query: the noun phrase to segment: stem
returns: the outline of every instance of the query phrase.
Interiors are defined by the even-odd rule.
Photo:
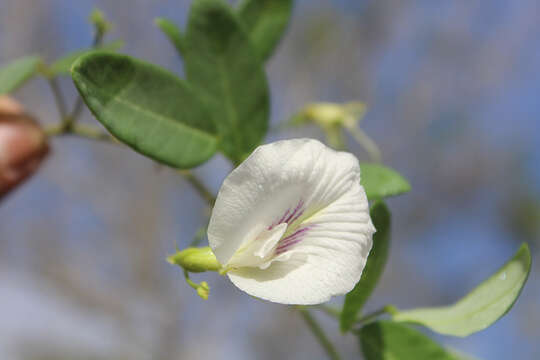
[[[363,325],[366,323],[370,322],[378,317],[382,315],[388,314],[391,315],[397,312],[397,310],[394,306],[390,305],[387,305],[382,308],[375,311],[367,314],[357,319],[356,322],[357,325]]]
[[[87,126],[81,125],[72,125],[68,127],[62,124],[46,128],[45,132],[47,136],[57,136],[72,135],[87,139],[107,142],[112,143],[118,143],[112,136],[105,132],[99,129]]]
[[[74,107],[69,117],[73,123],[76,121],[81,114],[84,109],[84,103],[82,98],[80,94],[78,94]],[[92,48],[96,48],[100,46],[101,46],[104,34],[103,32],[96,29],[96,31],[92,44]]]
[[[93,140],[108,142],[113,143],[118,143],[116,139],[112,136],[106,132],[102,131],[99,129],[87,126],[81,125],[74,125],[71,131],[72,134],[77,136],[82,137]]]
[[[329,359],[334,360],[340,360],[340,357],[335,348],[326,335],[321,327],[316,320],[309,311],[309,310],[304,307],[297,307],[301,315],[308,327],[316,338],[327,354]]]
[[[193,240],[190,244],[189,247],[197,247],[203,239],[205,237],[207,230],[207,226],[202,226],[204,227],[199,228]]]
[[[382,159],[381,153],[376,143],[361,129],[356,126],[350,126],[346,127],[355,140],[366,150],[370,157],[372,161],[377,162],[381,162],[381,157]]]
[[[97,128],[82,125],[72,124],[69,126],[64,125],[66,124],[60,123],[62,124],[49,127],[45,129],[45,134],[49,137],[71,135],[92,140],[115,144],[119,144],[115,138],[107,133]],[[207,188],[201,180],[197,178],[195,174],[188,170],[180,170],[179,172],[195,189],[199,194],[210,206],[214,205],[216,199],[212,192]]]
[[[384,308],[379,310],[378,310],[366,315],[359,318],[356,323],[359,324],[363,324],[371,321],[372,320],[373,320],[379,316],[387,313],[387,312]]]
[[[373,320],[382,315],[387,314],[393,315],[397,311],[393,305],[387,305],[382,308],[375,311],[367,314],[363,316],[358,316],[354,323],[362,325]],[[341,309],[323,304],[319,305],[313,306],[314,309],[320,310],[335,319],[339,319],[341,314]]]
[[[63,126],[67,121],[68,120],[67,109],[63,95],[59,87],[57,80],[54,78],[49,78],[48,83],[52,91],[61,119]]]
[[[341,310],[341,309],[323,304],[319,305],[314,306],[315,309],[321,310],[325,313],[333,318],[338,319],[340,318]]]
[[[203,182],[196,177],[191,171],[187,170],[179,170],[179,173],[184,176],[184,177],[197,191],[204,200],[211,206],[213,206],[216,200],[216,199],[212,192],[205,186]]]

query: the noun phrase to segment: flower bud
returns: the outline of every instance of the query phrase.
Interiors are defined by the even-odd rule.
[[[0,115],[4,114],[5,115],[19,115],[23,113],[24,111],[21,105],[13,99],[7,96],[0,96]]]
[[[294,120],[299,125],[302,123],[313,122],[324,129],[336,126],[350,127],[355,126],[360,118],[362,118],[365,112],[365,104],[358,102],[353,102],[342,104],[321,102],[307,105]]]
[[[189,272],[219,271],[221,267],[210,247],[196,248],[193,247],[180,251],[175,254],[168,257],[167,262],[180,266],[185,270]]]
[[[196,289],[197,293],[202,299],[207,300],[209,296],[210,289],[208,284],[206,283],[208,282],[202,281]]]
[[[33,119],[24,113],[21,105],[10,98],[6,97],[0,97],[0,199],[10,191],[30,177],[38,168],[48,151],[47,138],[43,131]]]

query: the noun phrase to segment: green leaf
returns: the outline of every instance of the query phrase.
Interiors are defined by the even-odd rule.
[[[359,331],[359,336],[362,350],[366,360],[425,360],[429,359],[438,360],[457,360],[458,358],[431,339],[415,329],[397,323],[386,321],[379,321],[368,324]]]
[[[69,53],[61,58],[57,60],[49,66],[48,71],[48,75],[52,77],[60,75],[68,75],[74,62],[80,57],[87,54],[91,53],[92,51],[96,51],[96,49],[83,49],[85,50],[80,50]],[[107,51],[114,51],[118,50],[124,46],[123,40],[117,40],[99,47],[98,50]]]
[[[484,329],[495,322],[509,311],[517,299],[529,275],[531,263],[531,258],[528,246],[524,243],[511,260],[510,260],[493,275],[463,298],[453,305],[444,307],[424,308],[396,312],[392,318],[396,321],[416,323],[427,327],[436,332],[443,334],[464,337]]]
[[[181,30],[172,22],[164,18],[158,18],[154,20],[156,24],[162,31],[173,45],[181,57],[184,52],[184,39]]]
[[[373,245],[360,280],[356,285],[353,290],[346,295],[344,305],[340,317],[340,327],[342,332],[349,331],[355,322],[358,314],[373,291],[385,267],[388,255],[390,244],[390,240],[391,218],[389,210],[383,202],[376,202],[371,208],[370,214],[374,225],[377,230],[373,237]]]
[[[261,58],[265,61],[271,56],[286,30],[292,14],[293,4],[293,0],[245,0],[239,5],[238,14],[240,20],[246,28],[255,47]]]
[[[168,72],[156,66],[125,56],[112,53],[94,52],[78,59],[73,67],[72,74],[74,82],[86,103],[96,117],[116,138],[130,146],[137,151],[157,161],[179,168],[191,168],[204,162],[214,154],[218,144],[215,127],[199,98],[194,93],[184,82]]]
[[[365,190],[369,200],[374,200],[397,195],[410,191],[411,187],[407,180],[394,170],[379,164],[371,163],[361,163],[361,183]]]
[[[38,56],[28,56],[16,60],[4,66],[0,67],[0,95],[10,93],[12,92],[21,86],[35,74],[37,70],[37,66],[41,60]]]
[[[263,139],[268,129],[269,107],[269,92],[266,77],[259,59],[246,34],[228,5],[218,0],[198,0],[192,3],[185,41],[184,63],[188,81],[203,94],[207,97],[207,105],[211,112],[222,138],[220,150],[235,163],[242,161]]]

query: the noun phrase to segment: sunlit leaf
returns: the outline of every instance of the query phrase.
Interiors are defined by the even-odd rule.
[[[49,66],[48,71],[49,76],[68,75],[73,64],[78,58],[91,52],[96,50],[94,49],[83,49],[85,50],[80,50],[69,53],[54,62]],[[99,50],[106,51],[116,51],[123,47],[124,45],[123,41],[118,40],[113,42],[106,44],[98,48]]]
[[[110,53],[94,52],[78,59],[73,67],[72,74],[73,80],[88,106],[97,118],[116,138],[130,146],[137,151],[153,159],[178,168],[189,168],[202,163],[213,155],[217,147],[217,142],[215,126],[198,98],[186,84],[172,74],[156,66],[126,56]]]
[[[184,41],[182,33],[178,26],[169,20],[164,18],[157,18],[155,21],[156,24],[162,31],[173,45],[179,54],[182,55],[184,50]]]
[[[247,35],[228,5],[218,0],[198,0],[192,3],[185,40],[184,63],[188,82],[208,98],[207,104],[218,127],[222,140],[220,146],[221,151],[236,163],[244,159],[262,140],[267,132],[269,113],[269,94],[267,80],[258,56]]]
[[[359,332],[359,336],[362,350],[366,360],[453,360],[458,360],[458,357],[446,350],[433,340],[416,330],[398,323],[386,321],[378,321],[364,326]]]
[[[248,31],[251,39],[262,60],[266,60],[271,56],[287,28],[292,12],[293,4],[293,0],[244,0],[240,5],[238,11],[238,15],[241,21]]]
[[[387,197],[399,195],[407,192],[411,189],[410,185],[406,179],[394,170],[379,164],[371,163],[361,163],[361,182],[366,192],[368,199],[371,200],[381,199]]]
[[[371,208],[370,215],[377,232],[373,235],[373,245],[360,280],[356,285],[353,290],[346,295],[344,305],[340,317],[340,327],[343,332],[350,330],[354,323],[358,314],[373,291],[384,269],[387,260],[390,243],[390,235],[391,219],[389,210],[383,202],[377,202]]]
[[[510,260],[493,275],[456,303],[450,306],[427,308],[423,308],[397,312],[393,317],[395,321],[410,322],[425,326],[436,332],[443,334],[463,337],[484,329],[495,322],[509,311],[521,292],[530,272],[531,258],[527,244],[523,244],[511,260]]]
[[[16,60],[0,67],[0,95],[12,92],[21,86],[35,74],[37,70],[37,66],[41,61],[38,56],[28,56]]]

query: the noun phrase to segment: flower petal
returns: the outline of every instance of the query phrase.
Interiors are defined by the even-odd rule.
[[[332,150],[318,141],[309,139],[297,139],[276,142],[258,147],[251,156],[227,177],[218,195],[208,229],[209,242],[218,260],[226,265],[240,248],[251,242],[263,233],[282,223],[288,223],[289,227],[275,248],[275,257],[265,264],[255,267],[238,267],[229,271],[228,276],[236,286],[254,296],[276,302],[292,304],[313,304],[327,301],[331,296],[345,293],[351,290],[359,279],[371,246],[371,237],[374,231],[369,215],[368,203],[363,189],[360,185],[360,172],[358,161],[353,155]]]

